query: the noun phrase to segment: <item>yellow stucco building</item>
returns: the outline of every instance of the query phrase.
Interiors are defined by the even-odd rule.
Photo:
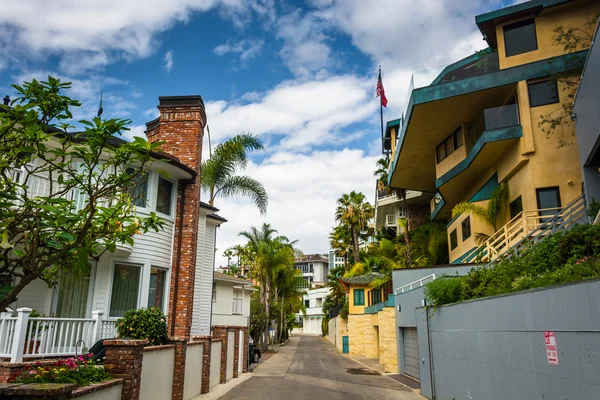
[[[586,214],[582,195],[582,178],[574,126],[568,115],[554,128],[541,124],[543,119],[552,119],[564,113],[563,105],[571,102],[575,86],[563,83],[566,79],[577,82],[590,44],[584,40],[570,50],[557,45],[555,29],[560,26],[567,28],[583,28],[588,17],[600,13],[600,2],[592,0],[534,0],[475,17],[489,48],[441,69],[413,75],[412,90],[403,117],[388,124],[383,146],[392,153],[388,182],[390,187],[436,193],[431,204],[431,220],[446,221],[451,262],[456,263],[495,259],[536,229],[551,229],[543,226],[558,214],[577,208],[573,215]],[[452,210],[458,203],[467,201],[486,207],[494,191],[501,184],[508,184],[508,204],[496,222],[496,230],[474,215],[460,214],[453,218]],[[479,233],[492,236],[482,245],[475,240]]]
[[[343,348],[343,339],[340,348],[352,355],[360,355],[376,359],[383,365],[386,372],[397,372],[397,352],[394,304],[391,285],[385,285],[376,289],[370,286],[376,279],[382,279],[386,276],[375,271],[356,277],[338,279],[348,293],[349,311],[347,320],[342,320],[338,322],[339,337],[347,336],[347,349]]]

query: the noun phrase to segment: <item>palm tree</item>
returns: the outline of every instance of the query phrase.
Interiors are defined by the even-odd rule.
[[[231,249],[226,249],[228,250],[224,251],[223,256],[227,258],[227,265],[228,269],[231,263],[231,258],[232,258],[234,253],[233,252]]]
[[[359,234],[366,229],[368,222],[374,215],[374,208],[367,202],[364,194],[352,191],[350,194],[344,194],[338,201],[335,217],[340,223],[349,227],[352,233],[352,238],[354,261],[356,263],[360,263]]]
[[[386,190],[389,194],[388,179],[389,159],[390,158],[386,156],[381,158],[377,160],[376,165],[376,169],[374,172],[374,176],[377,177],[377,189],[380,191]]]
[[[458,204],[453,208],[452,213],[453,218],[462,213],[465,213],[473,215],[491,227],[494,233],[498,230],[498,225],[502,218],[505,210],[508,204],[509,194],[508,184],[503,183],[495,188],[486,207],[484,207],[468,202],[462,202]],[[482,243],[489,238],[489,235],[482,233],[475,233],[475,239],[478,243]]]
[[[348,266],[347,264],[348,258],[348,249],[352,243],[352,232],[343,225],[335,226],[329,236],[331,248],[335,250],[335,254],[344,257],[344,270],[347,270]]]
[[[247,133],[238,135],[218,145],[210,158],[202,163],[202,188],[209,193],[209,204],[214,206],[214,201],[217,196],[225,197],[246,196],[251,198],[262,214],[266,213],[268,202],[268,196],[262,184],[251,177],[238,175],[237,172],[246,168],[248,160],[248,152],[255,150],[265,150],[262,141],[258,136]]]

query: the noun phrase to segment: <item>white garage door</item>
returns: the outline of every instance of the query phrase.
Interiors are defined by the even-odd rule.
[[[404,370],[406,374],[418,379],[420,379],[419,362],[418,342],[417,335],[417,328],[404,328],[403,332],[404,332],[403,338],[404,342]]]

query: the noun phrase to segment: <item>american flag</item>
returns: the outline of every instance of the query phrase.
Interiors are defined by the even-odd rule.
[[[381,75],[381,70],[379,70],[379,75],[377,83],[376,94],[377,98],[381,96],[381,104],[382,106],[387,108],[387,99],[385,95],[385,91],[383,85]]]

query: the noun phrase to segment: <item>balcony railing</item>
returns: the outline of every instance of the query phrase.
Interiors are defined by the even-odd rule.
[[[88,319],[74,318],[56,318],[40,317],[30,318],[31,308],[21,308],[17,310],[17,316],[13,317],[10,313],[3,313],[0,317],[0,358],[9,358],[11,362],[16,363],[22,362],[24,358],[60,357],[81,354],[101,339],[116,337],[116,322],[103,320],[103,313],[98,311],[92,313],[92,318]]]
[[[233,299],[232,306],[232,314],[235,315],[242,315],[243,313],[243,299]]]
[[[492,130],[516,126],[520,124],[517,104],[510,104],[503,106],[485,109],[484,112],[485,130]]]
[[[523,211],[517,215],[495,233],[467,257],[463,261],[463,263],[478,262],[493,262],[504,256],[515,254],[528,243],[534,243],[555,232],[569,229],[577,223],[588,223],[583,195],[579,195],[564,207]]]

